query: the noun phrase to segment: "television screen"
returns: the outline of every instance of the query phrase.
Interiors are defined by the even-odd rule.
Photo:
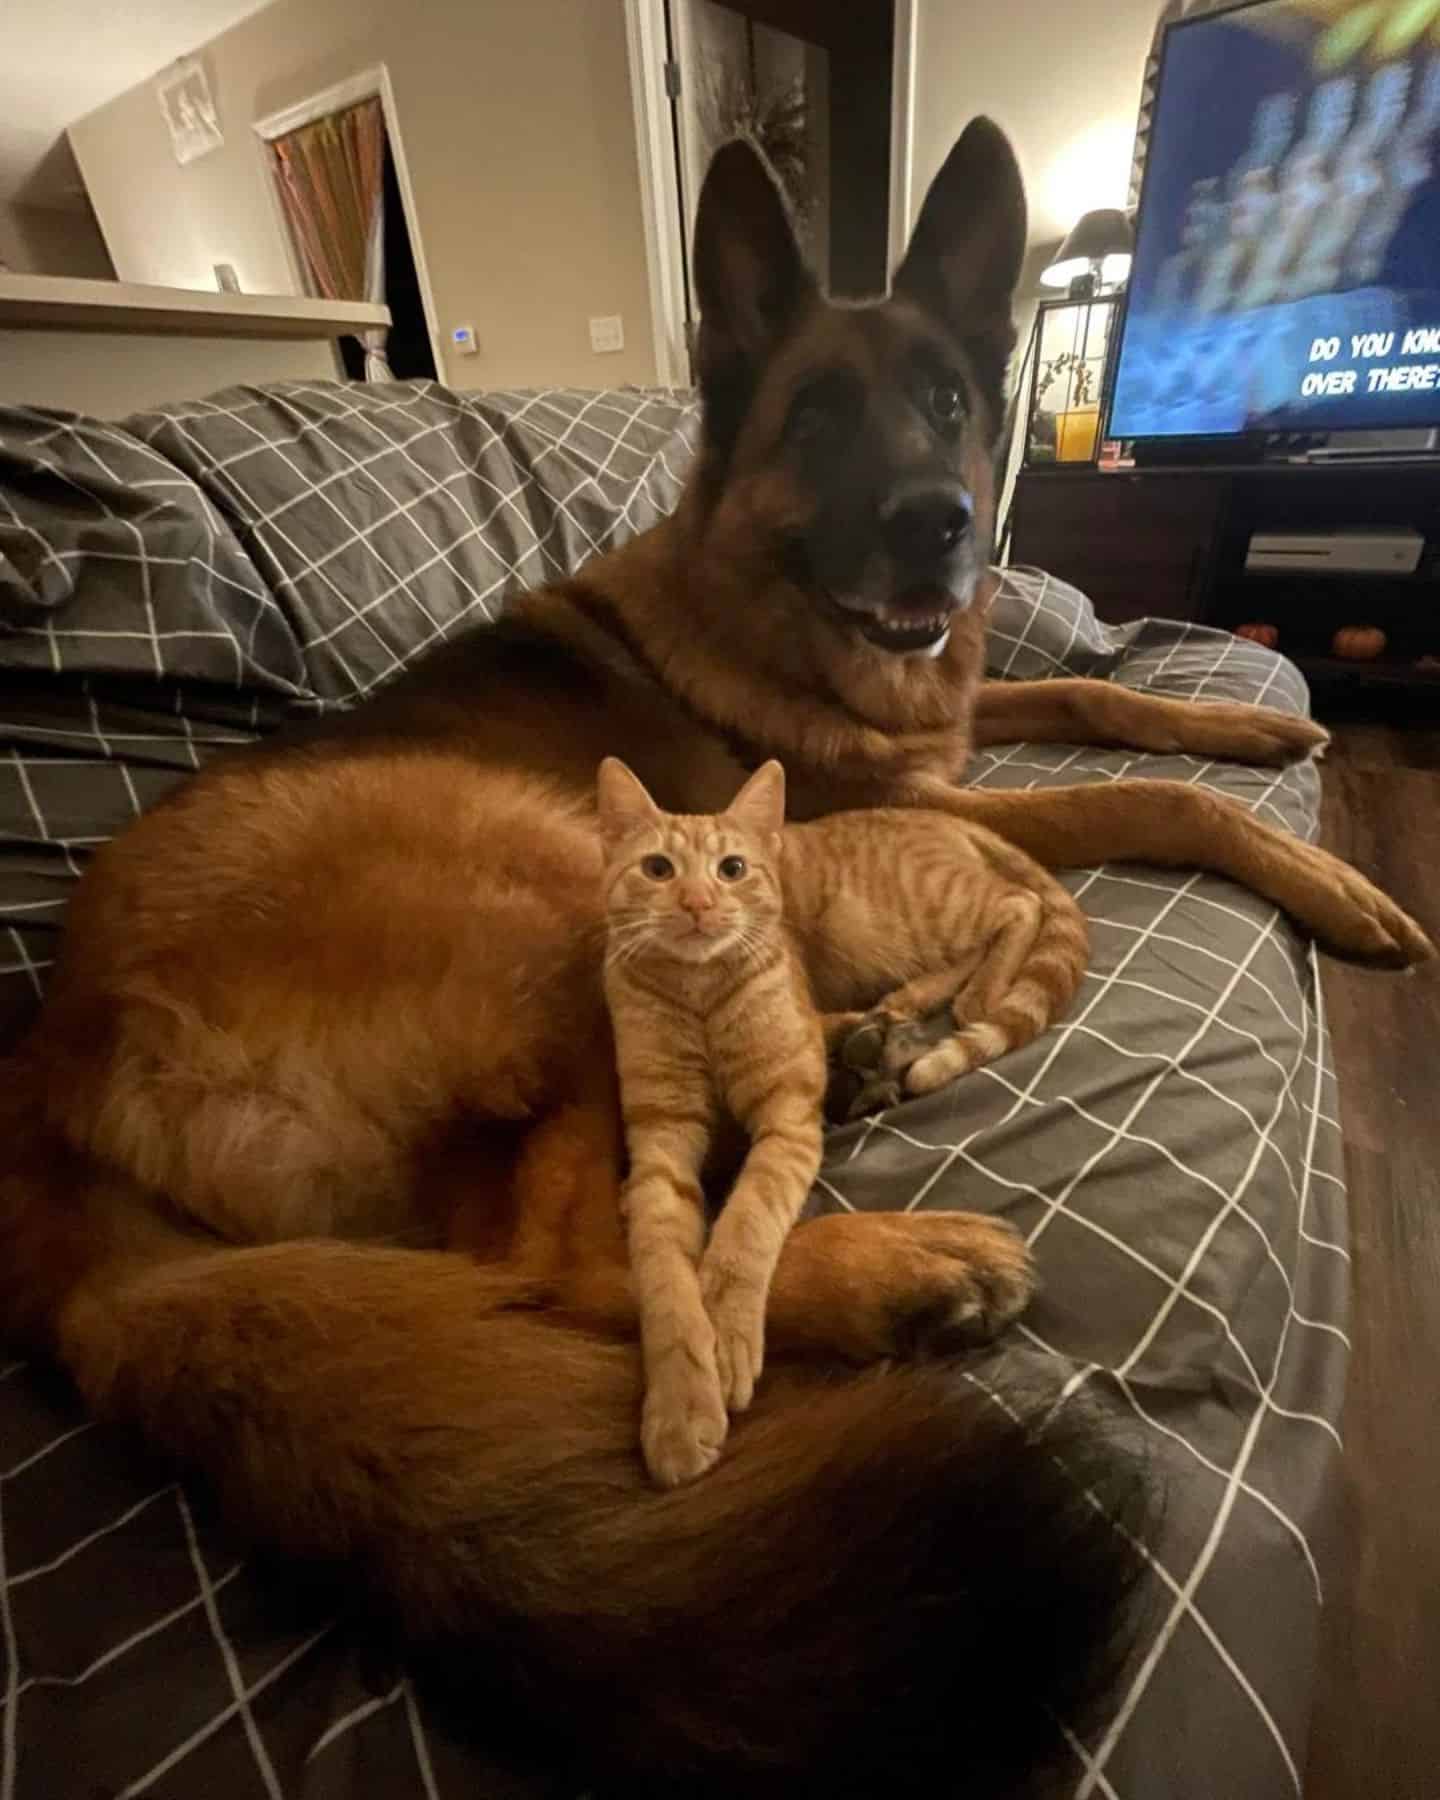
[[[1166,34],[1138,222],[1135,256],[1114,380],[1109,431],[1118,438],[1194,437],[1245,432],[1309,432],[1440,425],[1440,6],[1411,0],[1261,0],[1260,4],[1176,24]]]

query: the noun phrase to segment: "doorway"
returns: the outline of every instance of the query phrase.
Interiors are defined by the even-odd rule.
[[[382,197],[384,260],[384,302],[391,310],[392,320],[385,346],[385,355],[391,374],[397,380],[438,378],[411,242],[392,152],[387,139],[384,161]],[[365,380],[365,347],[357,337],[343,336],[337,342],[347,378],[359,381]]]
[[[659,374],[662,381],[689,381],[689,351],[698,312],[691,284],[690,253],[701,182],[716,147],[735,136],[748,138],[763,150],[787,194],[806,256],[833,297],[862,298],[885,293],[892,256],[908,229],[910,126],[915,0],[854,0],[842,7],[825,0],[626,0]]]
[[[304,293],[381,301],[391,310],[391,326],[337,340],[343,374],[350,380],[436,379],[439,365],[434,309],[386,70],[381,66],[257,122],[254,128],[266,148],[273,202],[297,285]]]

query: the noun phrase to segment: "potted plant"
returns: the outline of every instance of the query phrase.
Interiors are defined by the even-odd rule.
[[[1060,376],[1067,376],[1066,404],[1054,411],[1056,437],[1054,455],[1059,462],[1083,462],[1093,458],[1098,432],[1098,405],[1094,398],[1095,375],[1090,360],[1079,352],[1065,351],[1043,364],[1037,381],[1034,406],[1036,422],[1046,416],[1042,402]]]

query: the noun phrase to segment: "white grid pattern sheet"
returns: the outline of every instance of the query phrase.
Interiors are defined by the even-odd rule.
[[[1121,1800],[1261,1800],[1298,1793],[1346,1347],[1347,1227],[1330,1059],[1313,958],[1271,907],[1215,878],[1116,866],[1067,876],[1091,920],[1095,954],[1078,1002],[1061,1028],[954,1087],[831,1137],[818,1208],[969,1207],[1010,1216],[1033,1241],[1045,1287],[1007,1354],[1047,1372],[1061,1406],[1083,1391],[1145,1448],[1169,1490],[1162,1535],[1149,1554],[1147,1630],[1111,1717],[1086,1741],[1071,1737],[1075,1795]],[[219,746],[264,734],[286,714],[348,705],[459,625],[494,616],[508,593],[572,566],[673,506],[696,433],[685,398],[648,392],[459,396],[431,384],[238,390],[111,427],[69,416],[0,411],[0,1045],[24,1022],[42,991],[68,894],[89,853]],[[54,1377],[0,1357],[0,1800],[89,1800],[89,1796],[571,1796],[572,1784],[483,1750],[483,1694],[463,1736],[358,1638],[251,1563],[190,1496],[86,1420]],[[990,618],[991,672],[1018,679],[1085,673],[1168,694],[1306,706],[1304,684],[1281,658],[1222,634],[1154,621],[1111,632],[1074,590],[1035,571],[1009,571]],[[1158,774],[1228,792],[1273,823],[1314,832],[1315,770],[1266,771],[1174,758],[1019,744],[978,754],[968,779],[1010,789]]]

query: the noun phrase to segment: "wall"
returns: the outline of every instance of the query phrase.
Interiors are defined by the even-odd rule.
[[[94,331],[0,330],[0,397],[5,404],[66,408],[105,418],[118,418],[156,405],[209,395],[225,386],[282,380],[311,381],[336,377],[335,348],[327,341],[98,332]]]
[[[97,279],[113,279],[114,271],[92,212],[18,205],[0,207],[0,261],[13,272]]]
[[[246,292],[298,292],[253,122],[383,61],[389,69],[446,362],[445,378],[459,388],[560,384],[594,387],[654,381],[655,372],[622,0],[281,0],[212,41],[202,53],[225,132],[224,146],[183,168],[175,164],[152,83],[144,82],[72,127],[70,137],[119,276],[124,280],[214,288],[213,264],[231,262]],[[613,314],[624,318],[626,350],[598,356],[589,349],[588,317]],[[451,325],[473,323],[482,353],[457,358],[444,342]]]
[[[956,0],[917,0],[917,30],[912,205],[917,213],[925,190],[965,123],[978,112],[990,114],[1010,135],[1024,173],[1030,211],[1030,248],[1015,307],[1018,337],[1014,370],[1020,371],[1033,325],[1041,271],[1065,234],[1083,213],[1096,207],[1126,205],[1143,70],[1163,0],[1008,0],[1000,7],[961,6]],[[1007,508],[1022,447],[1023,425],[1018,418],[1001,492],[1001,517]]]
[[[964,124],[976,113],[988,113],[1007,130],[1017,149],[1030,197],[1032,245],[1057,243],[1083,212],[1099,206],[1125,205],[1143,68],[1162,0],[1007,0],[999,6],[962,6],[954,0],[918,0],[913,203],[917,210],[924,191]]]

